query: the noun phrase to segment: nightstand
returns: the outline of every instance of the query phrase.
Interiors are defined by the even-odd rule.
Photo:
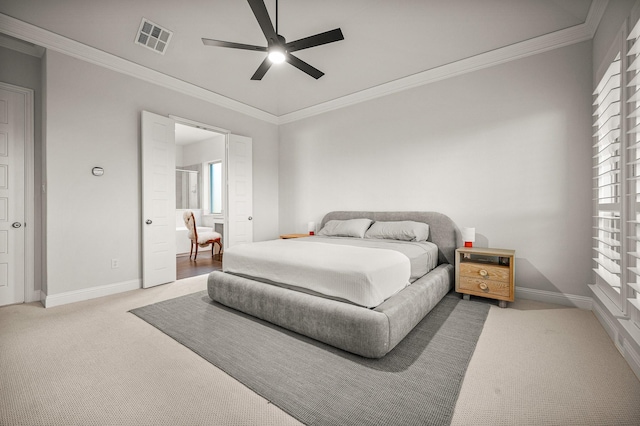
[[[514,285],[515,251],[504,249],[478,248],[458,248],[456,252],[455,265],[455,291],[462,294],[467,301],[471,295],[484,297],[498,300],[500,308],[505,308],[508,302],[514,302]]]
[[[308,237],[311,235],[307,234],[282,234],[284,235],[280,235],[280,239],[288,239],[299,238]]]

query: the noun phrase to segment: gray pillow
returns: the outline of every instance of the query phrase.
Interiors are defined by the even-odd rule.
[[[364,238],[379,239],[388,239],[406,241],[427,241],[429,234],[429,225],[425,223],[412,221],[390,221],[386,222],[380,221],[375,221],[367,231]]]
[[[325,236],[354,237],[359,238],[363,238],[372,221],[371,219],[364,219],[332,220],[328,221],[318,233],[318,235]]]

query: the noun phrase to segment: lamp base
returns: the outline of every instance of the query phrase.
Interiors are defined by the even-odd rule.
[[[473,242],[467,241],[464,242],[464,247],[468,248],[472,248],[473,246]]]

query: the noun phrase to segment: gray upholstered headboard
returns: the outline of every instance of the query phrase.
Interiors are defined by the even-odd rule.
[[[430,228],[428,241],[435,243],[439,249],[439,264],[444,263],[455,264],[455,250],[458,246],[459,232],[453,221],[447,216],[441,213],[435,212],[382,212],[360,211],[334,211],[326,214],[322,221],[322,227],[330,220],[341,220],[361,218],[367,218],[376,221],[399,221],[408,220],[427,223]]]

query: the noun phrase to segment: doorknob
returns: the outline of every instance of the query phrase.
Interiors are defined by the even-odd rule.
[[[152,220],[148,219],[147,219],[145,223],[148,225],[152,224]]]
[[[248,219],[249,220],[251,221],[253,219],[252,216],[249,216]]]
[[[18,228],[19,228],[23,225],[19,222],[14,222],[12,225],[12,227],[17,229]]]

